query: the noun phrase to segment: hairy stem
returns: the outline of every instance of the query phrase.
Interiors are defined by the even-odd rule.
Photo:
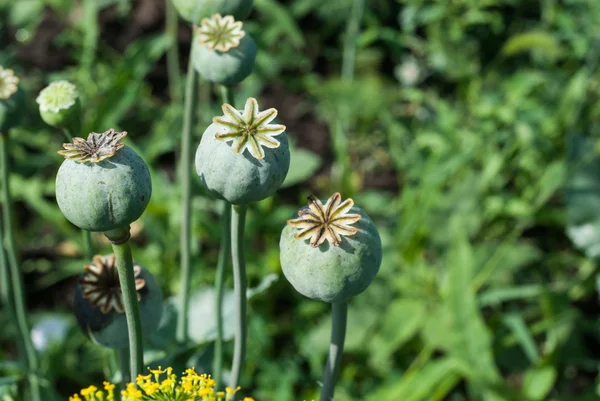
[[[172,101],[179,102],[181,98],[181,80],[178,45],[178,15],[171,1],[172,0],[165,0],[166,14],[166,23],[165,32],[171,41],[171,45],[167,51],[167,70],[170,96]]]
[[[231,205],[227,201],[223,201],[223,207],[221,245],[219,253],[218,260],[215,283],[216,300],[215,304],[216,308],[215,312],[217,327],[217,337],[215,341],[215,352],[213,364],[213,374],[218,388],[222,383],[223,349],[223,301],[225,274],[226,267],[230,256],[231,210]]]
[[[27,316],[22,272],[18,261],[12,221],[14,214],[10,190],[8,158],[8,145],[9,139],[7,134],[0,133],[0,165],[2,180],[2,207],[4,227],[4,243],[8,259],[9,275],[11,280],[13,309],[22,343],[26,356],[28,371],[28,379],[31,401],[40,401],[41,397],[39,381],[37,377],[39,364],[36,352],[31,339],[30,330],[27,320]]]
[[[328,357],[325,368],[323,380],[323,386],[320,398],[320,401],[332,401],[334,394],[335,386],[340,368],[344,345],[346,330],[348,307],[347,302],[332,304],[332,330]]]
[[[123,233],[122,231],[117,237],[105,232],[105,234],[112,241],[112,246],[116,259],[120,285],[123,297],[128,330],[130,357],[130,377],[135,378],[142,372],[143,366],[143,342],[139,304],[135,287],[135,281],[133,260],[132,253],[129,241],[129,229]]]
[[[247,328],[246,321],[246,304],[247,300],[246,293],[247,283],[245,267],[245,262],[243,242],[245,225],[246,205],[234,205],[232,208],[231,231],[231,250],[233,267],[234,285],[235,319],[235,330],[234,353],[229,386],[234,389],[238,386],[245,357],[246,347]]]
[[[179,169],[181,174],[182,198],[181,230],[180,239],[181,267],[181,275],[180,279],[181,287],[181,294],[179,300],[179,314],[177,324],[176,338],[179,342],[183,342],[187,341],[188,335],[188,318],[190,291],[191,260],[191,171],[193,167],[191,160],[191,137],[193,124],[196,99],[195,80],[196,74],[192,64],[192,53],[190,48],[190,57],[186,81],[185,96],[183,128],[181,146],[181,157]]]

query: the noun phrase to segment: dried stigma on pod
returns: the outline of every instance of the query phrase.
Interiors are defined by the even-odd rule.
[[[356,234],[358,229],[349,225],[355,223],[362,217],[358,214],[349,214],[348,211],[353,207],[354,203],[352,199],[347,199],[341,203],[341,195],[338,191],[330,197],[325,204],[312,195],[308,197],[308,209],[301,209],[298,213],[299,218],[286,221],[289,226],[300,229],[294,236],[297,240],[304,240],[310,238],[310,246],[317,247],[327,240],[335,246],[340,246],[342,239],[341,235],[348,236]]]
[[[124,306],[116,262],[116,258],[114,254],[104,256],[98,255],[94,256],[92,264],[84,266],[85,272],[80,278],[80,282],[82,290],[82,296],[103,313],[107,314],[114,310],[118,313],[124,313]],[[146,283],[144,279],[140,277],[141,268],[138,264],[134,265],[135,288],[137,292],[138,301],[142,300],[140,291],[145,287]]]
[[[214,136],[219,140],[227,142],[232,141],[232,149],[234,153],[239,154],[243,153],[246,148],[252,156],[259,160],[265,158],[265,153],[263,146],[269,148],[278,148],[281,144],[274,137],[284,132],[286,127],[280,124],[269,124],[277,117],[277,110],[273,108],[260,112],[256,99],[252,98],[248,98],[243,112],[237,110],[229,104],[223,104],[222,108],[224,115],[220,117],[213,118],[213,122],[223,129]]]
[[[233,48],[238,47],[241,39],[245,36],[245,32],[241,29],[243,25],[241,21],[235,21],[232,15],[228,15],[223,18],[220,14],[216,14],[209,18],[204,18],[200,26],[194,28],[195,32],[200,43],[212,50],[217,50],[222,52],[226,52]]]
[[[126,145],[121,141],[127,134],[127,132],[116,132],[113,128],[103,133],[97,133],[93,132],[89,134],[87,140],[79,137],[73,138],[73,143],[63,143],[64,150],[56,152],[62,155],[68,160],[84,163],[89,162],[97,163],[116,154],[116,153]]]

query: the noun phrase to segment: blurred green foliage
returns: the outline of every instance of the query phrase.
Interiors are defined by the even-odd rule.
[[[241,385],[259,401],[288,401],[316,398],[329,336],[328,306],[300,298],[284,279],[262,281],[279,274],[278,241],[282,226],[310,192],[325,197],[340,188],[330,133],[343,110],[352,172],[350,195],[377,222],[384,244],[384,263],[372,287],[351,302],[346,352],[336,401],[515,400],[586,401],[600,398],[600,332],[598,322],[598,250],[600,246],[600,123],[600,2],[593,0],[399,0],[368,0],[358,40],[355,81],[340,80],[345,26],[352,0],[255,0],[255,10],[245,25],[260,48],[255,73],[235,90],[238,101],[254,95],[264,107],[276,107],[293,140],[292,167],[284,189],[272,198],[252,206],[248,218],[247,258],[250,284],[263,283],[250,302],[248,365]],[[18,215],[18,235],[34,324],[50,312],[63,314],[69,323],[66,336],[41,353],[49,400],[63,400],[79,388],[114,375],[115,356],[87,342],[69,316],[69,295],[82,264],[80,236],[61,214],[52,196],[62,136],[40,122],[34,98],[50,80],[65,78],[78,84],[85,107],[85,132],[117,128],[129,131],[128,141],[152,167],[154,194],[147,211],[134,230],[135,257],[153,271],[168,296],[178,292],[179,189],[175,172],[182,104],[168,100],[164,54],[173,43],[162,33],[162,1],[0,0],[0,64],[16,69],[30,98],[28,123],[12,132],[12,180]],[[193,207],[193,287],[201,301],[212,285],[219,243],[219,205],[207,197],[195,180]],[[153,364],[210,366],[211,338],[196,334],[195,340],[208,342],[181,349],[171,343],[174,307],[166,307],[164,328],[151,339],[146,359]],[[16,331],[5,312],[0,315],[0,395],[13,392],[23,376],[10,343]],[[209,87],[202,83],[195,142],[219,107]],[[158,23],[137,27],[145,6],[159,14]],[[182,50],[189,47],[189,29],[182,24],[179,37]],[[96,246],[108,253],[108,246],[97,237]],[[192,306],[192,313],[203,308],[202,302]]]

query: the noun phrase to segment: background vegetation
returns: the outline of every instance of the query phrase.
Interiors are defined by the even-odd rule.
[[[284,190],[249,209],[247,254],[250,285],[257,287],[250,304],[248,365],[241,384],[258,401],[306,400],[316,396],[329,337],[328,305],[301,298],[282,277],[277,244],[284,222],[311,192],[325,198],[338,189],[368,212],[378,225],[384,244],[384,261],[372,287],[351,301],[347,345],[336,401],[505,400],[597,400],[600,395],[599,271],[596,259],[600,253],[600,128],[600,2],[593,0],[399,0],[368,0],[359,34],[354,81],[341,78],[344,37],[353,0],[256,0],[254,12],[244,25],[259,44],[256,72],[237,89],[238,104],[248,96],[257,96],[262,107],[276,107],[294,142],[291,170]],[[90,344],[76,325],[70,311],[73,288],[83,264],[80,236],[61,214],[54,200],[54,178],[59,165],[62,134],[41,123],[35,102],[38,91],[52,80],[67,79],[77,84],[85,105],[85,132],[116,128],[130,132],[127,140],[153,168],[154,193],[146,214],[134,227],[135,256],[157,276],[167,297],[178,292],[179,189],[175,169],[183,103],[169,95],[165,53],[174,44],[164,33],[165,6],[162,0],[103,0],[82,2],[65,0],[0,0],[0,65],[16,69],[30,98],[27,124],[12,132],[12,183],[17,205],[18,236],[36,344],[40,347],[49,400],[65,400],[68,395],[115,372],[114,354]],[[219,238],[219,209],[195,179],[193,209],[193,277],[192,336],[199,345],[184,349],[172,345],[174,306],[167,304],[164,323],[145,358],[154,365],[197,366],[209,370],[214,332],[209,315]],[[22,377],[12,340],[18,332],[5,312],[0,312],[0,394],[12,394]],[[219,112],[218,96],[201,83],[196,143],[210,118]],[[183,72],[191,36],[189,27],[181,20],[177,40]],[[95,246],[108,254],[110,246],[98,235]],[[340,117],[349,131],[339,136]]]

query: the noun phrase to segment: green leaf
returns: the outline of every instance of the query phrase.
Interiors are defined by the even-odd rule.
[[[214,288],[204,288],[195,292],[192,296],[190,302],[189,317],[189,337],[197,343],[203,343],[215,340],[217,332],[215,315],[216,293]],[[224,293],[223,304],[224,340],[231,340],[234,336],[234,325],[226,323],[234,320],[235,305],[234,300],[234,292],[230,290]],[[279,277],[275,274],[271,274],[264,277],[257,287],[247,289],[247,295],[248,299],[253,297],[268,290],[271,286]]]
[[[429,315],[423,334],[425,342],[431,347],[440,348],[469,367],[469,374],[472,380],[487,385],[497,382],[500,378],[492,353],[490,333],[485,325],[478,307],[475,293],[472,286],[473,262],[472,249],[461,230],[454,229],[454,242],[447,259],[447,267],[448,271],[447,284],[443,296],[443,302],[435,312]]]
[[[386,317],[382,326],[374,337],[369,340],[372,351],[370,355],[370,364],[375,367],[384,369],[390,365],[390,359],[392,355],[418,332],[422,327],[424,323],[423,316],[427,315],[424,301],[420,300],[404,299],[400,299],[393,302],[388,308],[386,312]]]
[[[462,369],[460,362],[452,358],[443,359],[429,362],[419,369],[411,370],[399,378],[393,378],[392,383],[379,387],[381,388],[370,394],[366,401],[420,401],[431,400],[431,395],[435,393],[438,397],[435,399],[443,399],[460,380]],[[440,395],[440,390],[444,391]]]
[[[503,322],[511,331],[517,340],[529,360],[534,363],[538,362],[540,358],[537,346],[525,322],[521,316],[516,314],[509,314],[503,317]]]
[[[549,58],[554,59],[560,55],[561,51],[560,44],[554,36],[546,32],[540,31],[532,31],[520,34],[519,34],[512,37],[505,43],[501,51],[504,56],[513,56],[517,54],[529,52],[540,52]]]
[[[548,394],[552,389],[557,377],[557,372],[555,366],[541,366],[539,367],[535,367],[525,372],[523,379],[523,384],[522,391],[524,396],[529,400],[536,401],[545,399]]]
[[[307,150],[294,147],[290,147],[290,165],[288,173],[281,187],[282,188],[290,187],[297,184],[302,183],[312,177],[317,170],[321,167],[322,163],[321,158],[317,155]]]

